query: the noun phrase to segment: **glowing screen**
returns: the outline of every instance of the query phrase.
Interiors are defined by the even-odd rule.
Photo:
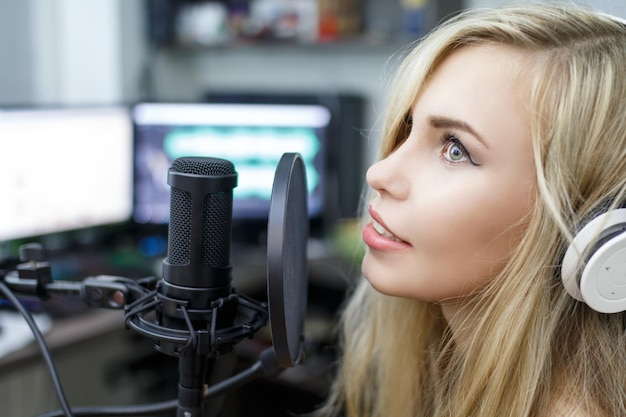
[[[4,156],[0,168],[0,192],[3,198],[0,208],[0,241],[27,237],[122,222],[130,219],[132,207],[132,128],[129,109],[122,107],[100,108],[61,108],[0,110],[0,154]]]
[[[318,215],[323,205],[325,157],[324,141],[331,114],[325,107],[316,105],[226,104],[141,103],[132,110],[135,127],[135,201],[133,216],[138,223],[166,223],[169,219],[170,188],[166,181],[168,169],[175,158],[189,156],[204,156],[222,158],[233,163],[238,174],[238,186],[233,190],[233,218],[262,218],[267,216],[276,167],[282,155],[287,152],[299,152],[305,163],[309,201],[309,215]]]

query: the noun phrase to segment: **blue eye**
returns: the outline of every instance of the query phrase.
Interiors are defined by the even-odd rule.
[[[461,162],[467,160],[467,157],[465,151],[462,146],[455,142],[457,141],[450,140],[444,149],[444,153],[446,158],[452,162]]]
[[[441,152],[443,158],[447,161],[454,164],[461,163],[468,161],[475,166],[480,166],[472,160],[471,156],[459,139],[453,135],[445,134],[441,139],[444,146]]]

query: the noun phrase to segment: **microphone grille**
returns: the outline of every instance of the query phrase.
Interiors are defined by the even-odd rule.
[[[176,188],[171,188],[171,195],[170,210],[171,212],[169,226],[168,261],[173,265],[184,265],[190,263],[190,252],[191,216],[192,210],[191,197],[190,193]],[[176,212],[176,216],[172,215]]]
[[[230,263],[230,250],[232,215],[232,192],[228,193],[224,192],[217,192],[206,196],[205,199],[203,213],[203,220],[204,226],[202,232],[202,264],[215,267],[227,267]]]
[[[216,267],[228,266],[230,262],[230,240],[232,220],[232,191],[228,192],[217,192],[208,194],[204,197],[203,206],[201,262],[205,265]],[[190,262],[191,252],[192,198],[190,193],[180,189],[172,188],[171,193],[171,210],[178,214],[170,218],[170,247],[168,251],[168,261],[174,265],[182,265]],[[174,160],[171,167],[172,170],[181,173],[203,176],[222,176],[234,174],[235,170],[231,162],[223,159],[199,157],[186,157]]]
[[[177,159],[172,162],[171,169],[177,172],[196,175],[211,176],[230,175],[235,173],[233,164],[229,161],[223,159],[199,157],[186,157]]]

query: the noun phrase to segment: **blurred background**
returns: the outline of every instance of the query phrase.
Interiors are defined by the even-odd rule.
[[[232,161],[239,174],[231,252],[235,287],[241,292],[262,300],[265,295],[265,246],[267,213],[274,169],[282,152],[300,152],[306,162],[311,233],[309,244],[309,302],[306,325],[308,357],[302,366],[288,370],[279,378],[256,381],[226,398],[222,416],[282,415],[309,411],[324,398],[330,382],[335,352],[333,326],[347,285],[359,274],[360,236],[357,219],[366,169],[374,157],[387,84],[402,56],[404,48],[445,19],[463,9],[524,2],[475,0],[0,0],[0,178],[0,259],[15,257],[21,244],[33,241],[45,244],[55,280],[81,280],[91,275],[114,274],[135,278],[160,274],[161,262],[166,255],[169,191],[164,179],[172,159],[188,154],[224,157]],[[156,352],[151,343],[125,329],[120,311],[90,311],[74,298],[43,301],[27,300],[49,342],[71,405],[136,404],[175,398],[177,381],[176,360]],[[0,402],[3,416],[28,417],[59,408],[50,379],[26,326],[8,303],[0,301]],[[244,369],[268,340],[265,333],[239,347],[239,366]],[[626,18],[626,4],[609,0],[590,0],[581,3]]]

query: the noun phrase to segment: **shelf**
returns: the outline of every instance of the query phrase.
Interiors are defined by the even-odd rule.
[[[185,45],[175,44],[167,46],[163,46],[161,50],[173,53],[204,53],[223,52],[227,53],[234,52],[268,52],[275,51],[286,52],[295,51],[313,53],[342,53],[346,52],[355,53],[393,53],[409,45],[412,41],[408,39],[404,40],[382,40],[372,37],[370,38],[365,37],[361,38],[346,39],[329,42],[317,42],[313,43],[293,42],[266,41],[252,42],[233,42],[211,45]]]

